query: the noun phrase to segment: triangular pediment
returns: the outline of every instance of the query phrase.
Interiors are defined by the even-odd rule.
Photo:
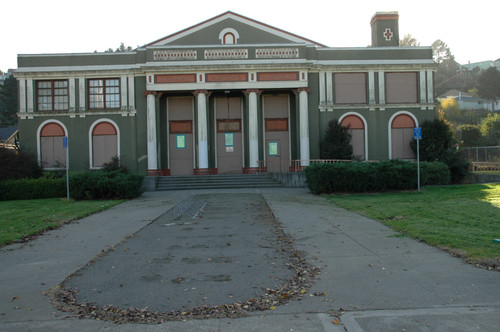
[[[229,11],[185,29],[145,45],[145,47],[154,46],[184,46],[207,45],[218,45],[231,43],[243,45],[256,44],[312,44],[320,47],[324,47],[324,45],[266,24],[257,21]]]

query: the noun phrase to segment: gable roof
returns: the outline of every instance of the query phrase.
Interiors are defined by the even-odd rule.
[[[6,127],[0,128],[0,142],[5,142],[14,136],[18,130],[18,127],[14,126],[12,127]]]
[[[142,46],[143,47],[167,45],[187,36],[191,35],[215,25],[225,20],[230,19],[248,26],[259,30],[275,37],[287,40],[289,43],[312,44],[319,47],[326,47],[326,46],[311,40],[286,31],[258,21],[230,11],[226,12],[187,28]]]

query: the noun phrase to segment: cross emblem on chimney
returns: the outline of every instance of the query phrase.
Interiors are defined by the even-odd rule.
[[[387,41],[388,41],[392,40],[393,34],[390,28],[386,28],[384,33],[383,34],[386,40]]]

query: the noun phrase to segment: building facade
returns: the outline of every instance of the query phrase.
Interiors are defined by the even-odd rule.
[[[350,127],[354,151],[360,160],[376,160],[396,158],[410,159],[414,157],[409,146],[414,130],[423,120],[435,118],[433,75],[435,68],[430,47],[399,47],[398,14],[394,12],[376,13],[372,19],[372,47],[332,48],[232,12],[227,12],[143,46],[131,52],[111,53],[19,55],[16,76],[19,82],[19,122],[21,146],[37,154],[40,162],[46,168],[65,166],[63,138],[68,137],[70,169],[97,169],[116,155],[132,172],[154,175],[168,175],[252,173],[260,169],[274,172],[287,171],[295,165],[307,166],[311,160],[320,158],[319,146],[329,122],[334,120]]]

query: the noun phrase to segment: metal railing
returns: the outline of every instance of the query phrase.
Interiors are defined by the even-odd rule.
[[[259,172],[300,172],[304,170],[304,168],[312,164],[323,163],[331,163],[354,162],[351,160],[329,159],[313,159],[311,160],[277,160],[265,161],[259,160],[258,163]]]
[[[461,148],[461,152],[469,161],[474,162],[500,162],[500,146],[487,146],[483,147],[465,147]]]

